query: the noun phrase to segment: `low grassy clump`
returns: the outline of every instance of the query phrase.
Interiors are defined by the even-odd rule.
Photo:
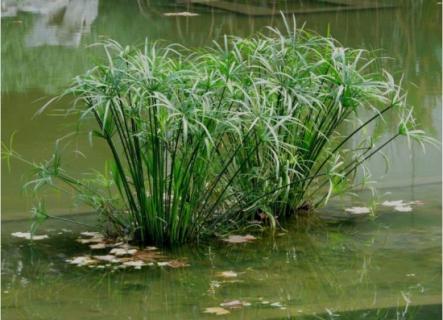
[[[267,33],[248,38],[226,37],[222,43],[210,48],[193,50],[177,45],[162,45],[146,42],[142,48],[122,47],[113,41],[104,44],[108,60],[78,78],[63,95],[75,96],[76,101],[68,113],[75,113],[93,136],[104,141],[108,147],[110,158],[106,171],[95,178],[73,177],[62,168],[59,151],[45,163],[28,163],[35,168],[35,179],[27,184],[37,189],[46,186],[61,188],[62,183],[73,189],[81,200],[95,209],[110,228],[110,233],[127,237],[140,243],[176,244],[259,225],[258,218],[274,227],[283,217],[324,205],[331,196],[350,191],[355,187],[355,175],[367,160],[396,138],[402,136],[422,142],[429,140],[416,126],[405,96],[389,74],[378,69],[376,60],[370,52],[344,48],[332,37],[323,37],[295,28],[295,22],[283,32],[270,28]],[[391,136],[382,141],[372,133],[390,112]],[[4,146],[3,155],[24,160],[9,147]],[[40,209],[35,209],[40,218],[48,216]]]

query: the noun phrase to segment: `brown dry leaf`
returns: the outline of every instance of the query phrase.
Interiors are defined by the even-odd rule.
[[[235,272],[230,270],[231,271],[225,271],[217,273],[217,276],[225,278],[235,278],[239,275]]]
[[[227,238],[223,239],[222,240],[226,242],[238,244],[236,243],[244,243],[256,240],[256,237],[253,236],[249,234],[248,234],[244,236],[240,235],[231,235]]]
[[[169,260],[171,261],[163,262],[158,262],[157,264],[160,266],[167,266],[173,268],[178,268],[187,267],[190,265],[185,262],[181,260]]]
[[[208,313],[218,315],[225,315],[230,313],[231,312],[223,308],[219,307],[209,307],[205,309],[204,313]]]
[[[161,252],[152,250],[142,250],[137,252],[133,255],[134,259],[136,259],[141,260],[147,262],[154,262],[161,259],[164,259],[165,257]]]

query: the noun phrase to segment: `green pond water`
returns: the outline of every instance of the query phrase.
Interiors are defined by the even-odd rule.
[[[164,251],[169,259],[185,258],[190,267],[176,269],[154,266],[136,270],[91,269],[67,264],[64,259],[90,253],[88,247],[75,241],[79,233],[88,229],[63,222],[47,222],[39,231],[49,235],[49,239],[34,242],[11,237],[11,233],[29,230],[31,202],[20,189],[30,170],[13,161],[10,172],[2,162],[2,303],[2,318],[7,319],[202,319],[208,318],[259,319],[441,319],[441,151],[428,147],[425,154],[418,145],[409,147],[407,141],[399,140],[384,149],[391,162],[387,173],[383,157],[372,159],[369,164],[381,200],[420,200],[424,204],[413,206],[413,212],[397,212],[391,208],[380,206],[376,217],[338,222],[289,221],[284,227],[288,230],[274,235],[261,235],[253,243],[234,245],[215,241]],[[2,1],[2,108],[1,133],[4,141],[15,131],[15,148],[28,159],[41,160],[50,155],[54,140],[75,129],[75,119],[46,114],[33,119],[34,113],[49,99],[65,87],[74,76],[90,68],[101,55],[100,50],[89,45],[107,38],[113,38],[124,44],[142,43],[146,37],[198,47],[222,39],[224,34],[250,35],[268,25],[282,25],[277,11],[295,12],[302,9],[319,9],[328,11],[297,14],[297,23],[324,35],[328,30],[346,46],[384,49],[380,54],[393,58],[385,61],[383,67],[393,73],[398,81],[402,77],[419,124],[441,142],[441,55],[441,5],[435,0],[373,1],[376,5],[394,4],[393,8],[373,8],[365,10],[343,10],[339,2],[346,2],[358,7],[365,1],[219,1],[215,4],[192,4],[188,2],[95,0],[59,1]],[[74,172],[87,168],[102,169],[108,151],[100,144],[90,146],[87,137],[77,137],[72,145],[88,155],[86,159],[72,153],[66,153],[67,167]],[[73,219],[94,224],[94,216],[86,213],[88,209],[75,206],[69,197],[49,193],[45,198],[50,212],[56,215],[71,214]],[[337,199],[319,213],[326,218],[343,216],[344,208],[364,204],[369,198],[368,192],[362,192],[359,199]],[[206,314],[204,310],[232,300],[246,301],[251,305],[235,309],[225,316]],[[192,17],[165,17],[163,13],[187,11],[200,14]],[[216,274],[231,270],[239,275],[233,279],[223,279]],[[49,113],[68,107],[70,101],[60,100]],[[385,133],[392,129],[387,115]]]

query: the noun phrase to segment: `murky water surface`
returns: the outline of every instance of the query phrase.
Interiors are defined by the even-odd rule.
[[[77,255],[90,253],[88,247],[75,242],[79,232],[86,229],[59,222],[46,223],[41,230],[49,235],[49,239],[31,243],[26,240],[10,237],[11,232],[26,231],[29,227],[29,216],[30,202],[20,190],[29,170],[14,162],[10,172],[2,171],[2,316],[6,319],[193,319],[223,317],[235,319],[335,319],[339,313],[341,319],[441,319],[441,152],[429,148],[425,155],[416,145],[409,149],[406,141],[399,140],[385,149],[392,166],[387,174],[383,158],[372,160],[370,164],[374,178],[378,179],[379,195],[385,199],[421,200],[425,204],[416,206],[412,212],[401,213],[382,206],[378,218],[306,227],[294,222],[287,223],[287,232],[275,235],[264,235],[254,243],[233,245],[214,242],[164,252],[171,258],[186,258],[190,267],[178,269],[154,266],[136,270],[122,270],[81,268],[66,264],[65,259]],[[15,131],[15,148],[28,159],[42,160],[50,154],[55,139],[73,130],[74,119],[45,115],[32,119],[33,115],[43,103],[64,88],[74,76],[88,69],[100,55],[99,49],[87,45],[111,37],[125,44],[142,43],[145,37],[177,42],[190,46],[210,45],[212,40],[220,40],[224,34],[249,35],[268,25],[280,25],[279,10],[296,13],[299,24],[323,34],[328,30],[346,46],[383,49],[383,54],[393,58],[383,65],[399,79],[404,75],[404,87],[409,90],[410,103],[416,106],[417,118],[424,128],[441,141],[441,8],[437,1],[373,1],[379,8],[365,8],[364,1],[218,1],[209,3],[161,1],[35,0],[35,1],[2,1],[2,139],[6,140]],[[89,158],[73,157],[66,159],[71,170],[79,172],[83,167],[102,169],[107,150],[99,145],[89,146],[87,138],[78,138],[76,144]],[[46,198],[51,212],[60,214],[81,212],[85,209],[71,206],[69,200],[58,194]],[[234,300],[246,301],[251,305],[232,310],[225,316],[205,315],[204,310]],[[334,216],[342,214],[344,207],[363,203],[368,196],[362,193],[361,200],[334,201],[321,215]],[[184,11],[199,14],[191,17],[165,17],[163,13]],[[233,279],[221,279],[216,273],[231,270],[239,275]],[[78,215],[74,218],[84,222],[93,222],[93,216]],[[66,108],[70,102],[62,100],[54,108]]]

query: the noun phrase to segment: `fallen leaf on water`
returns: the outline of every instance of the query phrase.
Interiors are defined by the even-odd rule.
[[[154,262],[161,259],[165,258],[165,256],[158,251],[148,250],[140,250],[142,251],[138,251],[134,254],[134,258],[148,262]]]
[[[222,271],[224,272],[219,272],[217,275],[217,276],[227,278],[234,278],[238,276],[238,274],[236,272],[232,271]]]
[[[124,262],[123,263],[124,266],[133,267],[136,269],[141,269],[142,266],[146,266],[147,265],[144,261],[138,260],[134,261],[130,261]]]
[[[101,233],[97,232],[93,232],[85,231],[86,232],[81,232],[80,234],[87,237],[98,237],[103,238],[103,235]]]
[[[137,251],[137,249],[132,249],[118,248],[114,248],[109,252],[117,256],[134,255]]]
[[[104,240],[104,238],[100,237],[95,237],[88,239],[84,239],[80,238],[76,239],[76,241],[82,244],[99,243],[103,242]]]
[[[180,260],[170,260],[172,261],[162,262],[161,262],[156,263],[160,266],[167,266],[173,268],[178,268],[187,267],[190,265],[185,262]]]
[[[93,258],[101,261],[114,262],[118,262],[118,261],[114,255],[97,255],[93,256]]]
[[[238,300],[232,300],[234,301],[225,302],[220,304],[221,307],[223,307],[231,309],[236,309],[241,308],[245,306],[249,306],[251,305],[250,303]]]
[[[15,233],[10,234],[15,237],[22,238],[29,240],[41,240],[49,238],[48,235],[35,235],[31,236],[31,233],[27,232],[13,232]]]
[[[402,206],[398,206],[394,207],[394,210],[401,212],[410,212],[412,211],[412,207],[408,205],[400,205]]]
[[[392,207],[400,206],[404,204],[403,200],[396,200],[392,201],[384,201],[382,204],[383,206]]]
[[[281,303],[279,302],[275,302],[269,305],[273,306],[271,307],[275,307],[282,308],[283,307]]]
[[[204,313],[208,313],[218,315],[223,315],[228,314],[231,312],[223,308],[219,307],[209,307],[205,309]]]
[[[188,17],[197,16],[200,14],[189,12],[184,11],[186,12],[173,12],[165,13],[162,15],[167,16],[181,16]]]
[[[244,236],[240,235],[230,235],[228,238],[222,239],[223,241],[231,243],[243,243],[255,240],[257,238],[249,234],[248,234]]]
[[[67,262],[71,264],[75,264],[78,266],[84,266],[98,263],[98,261],[94,259],[93,259],[89,256],[79,256],[77,257],[72,258],[74,259],[70,259],[64,260]]]
[[[94,250],[99,249],[103,249],[107,247],[105,243],[95,243],[97,244],[92,244],[88,247],[91,247],[89,248]]]
[[[365,214],[370,213],[370,209],[366,207],[351,207],[353,208],[349,208],[345,209],[345,211],[353,214]]]

